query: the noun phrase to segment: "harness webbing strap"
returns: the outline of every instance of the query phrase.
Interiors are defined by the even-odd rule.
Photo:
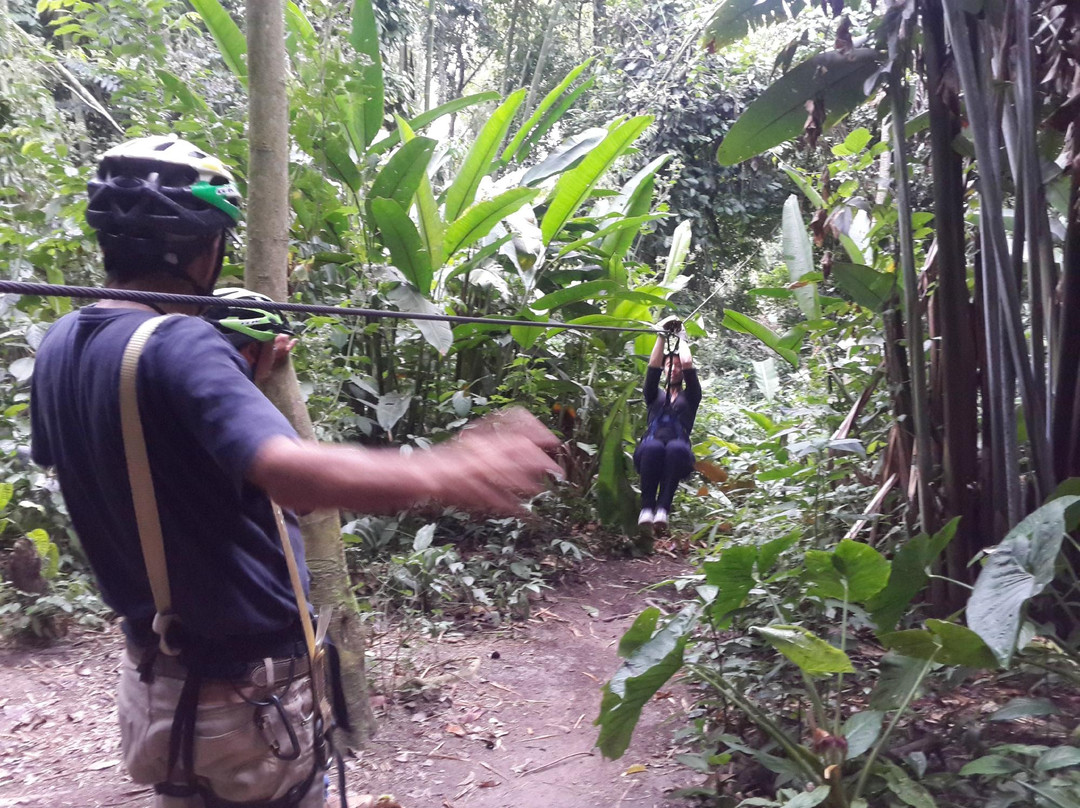
[[[156,611],[152,629],[160,636],[159,645],[163,653],[174,656],[179,652],[167,643],[166,634],[171,618],[172,600],[159,513],[147,453],[137,395],[137,370],[140,357],[150,337],[171,315],[163,315],[146,321],[137,328],[126,347],[121,361],[119,400],[123,442],[139,538]]]
[[[291,583],[298,608],[308,654],[313,666],[320,653],[301,580],[295,554],[289,537],[282,510],[278,504],[272,502],[272,508],[277,528],[283,549]],[[313,681],[317,678],[313,675]]]

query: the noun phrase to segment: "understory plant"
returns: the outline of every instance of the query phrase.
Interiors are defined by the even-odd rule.
[[[717,543],[705,556],[698,574],[685,581],[697,595],[680,613],[662,622],[657,608],[642,613],[618,645],[623,664],[604,688],[598,745],[608,758],[623,754],[643,708],[663,684],[680,672],[702,687],[696,734],[704,750],[686,762],[706,771],[729,763],[734,755],[773,774],[769,796],[743,800],[742,805],[815,806],[935,805],[931,789],[953,793],[951,786],[925,779],[925,758],[897,762],[889,753],[905,718],[931,678],[939,689],[975,671],[996,671],[1015,664],[1035,664],[1059,681],[1076,671],[1075,647],[1056,637],[1051,661],[1046,658],[1048,641],[1032,642],[1039,630],[1028,618],[1029,603],[1038,596],[1057,598],[1074,591],[1075,581],[1060,548],[1080,522],[1080,497],[1066,494],[1055,498],[1021,522],[998,547],[991,548],[966,610],[966,626],[957,619],[919,619],[912,605],[930,581],[935,566],[957,531],[957,519],[932,536],[921,534],[901,544],[890,560],[870,545],[846,539],[827,550],[810,547],[799,530],[756,544]],[[1035,758],[1011,764],[985,760],[964,773],[1047,772],[1080,753],[1068,746],[1006,751]],[[1069,787],[1056,781],[1049,794]]]

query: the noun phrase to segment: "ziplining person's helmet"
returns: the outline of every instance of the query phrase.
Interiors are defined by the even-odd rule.
[[[190,142],[171,136],[150,136],[126,142],[109,149],[101,158],[96,177],[88,183],[87,223],[98,231],[98,239],[106,258],[106,270],[124,280],[158,269],[186,278],[185,268],[190,259],[203,252],[214,236],[222,235],[218,259],[218,272],[224,252],[225,233],[241,220],[241,197],[228,167]],[[210,290],[197,287],[205,295]]]
[[[215,297],[233,301],[236,305],[227,307],[212,306],[205,315],[230,341],[238,349],[253,341],[264,342],[271,341],[278,334],[293,334],[286,319],[280,312],[265,310],[259,305],[273,302],[271,297],[242,288],[226,287],[214,291]]]

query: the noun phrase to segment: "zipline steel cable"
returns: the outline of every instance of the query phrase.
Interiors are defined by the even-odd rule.
[[[513,326],[580,331],[598,331],[652,334],[662,333],[660,329],[589,324],[571,324],[554,321],[536,321],[372,309],[314,304],[260,301],[259,308],[276,311],[291,311],[339,316],[449,322],[461,324],[478,324],[508,327]],[[82,287],[30,282],[0,280],[0,292],[25,296],[59,297],[118,300],[151,304],[158,303],[207,307],[234,307],[237,303],[230,299],[198,295],[188,295],[97,287]]]

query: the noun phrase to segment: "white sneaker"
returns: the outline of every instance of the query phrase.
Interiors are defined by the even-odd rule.
[[[668,521],[668,514],[667,510],[663,508],[660,508],[656,510],[652,520],[654,525],[667,525]]]
[[[638,526],[652,524],[654,520],[654,512],[648,508],[643,508],[640,512],[638,520]]]

